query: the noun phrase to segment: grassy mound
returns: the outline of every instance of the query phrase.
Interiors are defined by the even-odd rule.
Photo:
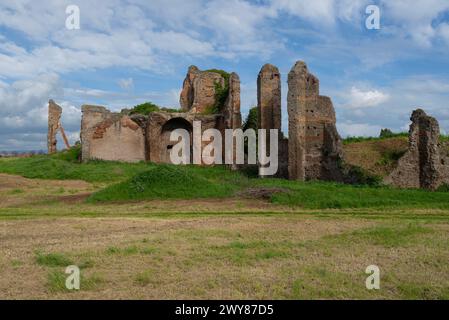
[[[83,180],[89,182],[114,182],[121,181],[140,172],[147,171],[150,165],[143,163],[131,164],[118,162],[96,161],[91,161],[87,163],[81,163],[73,161],[71,153],[60,153],[51,156],[45,155],[34,156],[27,158],[0,158],[0,172],[10,174],[19,175],[27,178],[36,179],[71,180]]]
[[[430,192],[422,190],[412,190],[400,189],[389,187],[378,187],[346,185],[328,182],[297,182],[284,180],[268,179],[264,179],[261,183],[269,186],[284,187],[291,190],[289,192],[273,194],[271,201],[275,203],[296,207],[302,207],[310,209],[343,208],[420,208],[449,209],[449,192]]]
[[[181,199],[204,198],[215,198],[228,197],[245,184],[245,178],[240,174],[231,172],[227,169],[223,167],[211,167],[181,166],[167,165],[163,164],[154,167],[147,171],[140,173],[124,182],[110,186],[96,193],[89,198],[89,202],[114,201],[136,200],[155,199]]]
[[[193,165],[189,166],[178,166],[163,164],[138,163],[134,164],[104,161],[78,162],[76,149],[53,155],[42,155],[25,158],[0,158],[0,172],[19,175],[29,178],[64,180],[83,180],[89,182],[98,182],[107,186],[90,197],[87,201],[94,202],[123,201],[132,201],[158,199],[190,199],[223,198],[244,194],[246,189],[285,189],[285,192],[273,193],[270,198],[271,202],[283,205],[312,209],[339,208],[430,208],[449,209],[449,194],[447,185],[437,192],[429,192],[418,190],[406,190],[384,187],[345,185],[328,182],[305,182],[276,179],[262,179],[240,172],[231,171],[224,166],[202,167]],[[358,148],[359,152],[364,152],[368,149]],[[388,139],[379,143],[388,143]],[[378,153],[378,159],[382,158]]]

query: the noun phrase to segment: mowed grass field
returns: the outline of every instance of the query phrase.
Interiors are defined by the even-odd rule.
[[[401,190],[379,186],[348,186],[331,183],[304,183],[272,179],[256,179],[250,174],[231,172],[224,168],[179,167],[141,163],[129,164],[106,162],[77,163],[70,154],[0,159],[0,299],[92,299],[421,299],[449,299],[449,192],[429,192],[414,190]],[[65,288],[65,267],[76,264],[81,270],[81,291],[70,291]],[[365,269],[370,265],[377,265],[381,272],[381,290],[367,290]]]

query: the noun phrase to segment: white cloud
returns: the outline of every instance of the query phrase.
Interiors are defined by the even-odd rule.
[[[132,78],[128,78],[126,79],[119,79],[118,84],[121,88],[126,90],[131,89],[134,85],[133,79]]]
[[[381,3],[384,8],[382,11],[382,17],[387,19],[387,27],[394,31],[400,37],[409,37],[420,46],[430,48],[435,38],[439,34],[435,31],[440,27],[434,24],[436,18],[442,13],[449,10],[449,2],[446,0],[416,0],[412,2],[405,0],[398,0],[392,1],[382,0]],[[392,25],[396,26],[396,28],[388,27]]]
[[[370,124],[366,123],[354,123],[350,121],[349,121],[341,123],[337,123],[337,125],[339,132],[343,137],[352,136],[378,136],[382,127],[380,126]]]
[[[273,3],[275,8],[279,10],[283,10],[292,15],[296,15],[313,22],[323,24],[321,25],[332,24],[335,22],[335,1],[333,0],[310,1],[304,0],[274,0]]]
[[[395,81],[389,84],[388,91],[382,92],[388,99],[370,108],[352,108],[348,106],[351,89],[348,94],[338,95],[338,91],[334,92],[335,102],[338,119],[337,123],[338,127],[342,129],[342,133],[346,135],[361,135],[374,132],[381,128],[389,128],[396,132],[407,131],[410,117],[412,111],[418,108],[424,109],[428,114],[433,116],[439,121],[442,132],[449,132],[449,113],[448,109],[449,93],[449,79],[445,78],[427,75],[422,75],[403,78]],[[362,92],[370,91],[374,92],[380,90],[363,90],[357,89],[356,92]],[[363,101],[365,94],[359,94],[362,98],[354,100]],[[358,93],[354,96],[360,96]]]
[[[368,108],[375,107],[389,100],[389,95],[379,90],[374,89],[370,90],[363,90],[353,86],[350,91],[346,96],[346,102],[344,106],[351,109]]]
[[[62,87],[60,86],[59,77],[54,74],[50,74],[46,75],[42,75],[30,80],[22,80],[11,83],[13,84],[0,83],[0,116],[14,116],[23,112],[26,112],[32,109],[39,107],[51,97],[62,93]]]

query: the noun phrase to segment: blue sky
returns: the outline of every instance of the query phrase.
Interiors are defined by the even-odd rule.
[[[287,131],[286,97],[287,91],[287,75],[296,60],[304,60],[321,82],[321,94],[332,97],[337,114],[340,135],[377,135],[384,126],[400,132],[408,129],[410,112],[419,106],[438,119],[443,133],[449,132],[449,0],[338,0],[305,1],[301,0],[246,1],[242,0],[215,1],[195,0],[102,0],[98,1],[54,0],[33,1],[27,0],[1,0],[0,5],[0,150],[37,150],[46,148],[47,101],[51,98],[63,106],[63,124],[72,142],[79,140],[81,104],[102,104],[116,111],[148,100],[164,106],[179,107],[179,94],[188,66],[193,64],[203,69],[217,68],[238,72],[242,85],[242,111],[245,115],[249,108],[256,104],[256,76],[264,63],[276,64],[282,72],[283,108],[283,128]],[[372,3],[381,8],[381,27],[378,31],[365,29],[366,7]],[[81,30],[65,29],[67,5],[76,5],[80,8]]]

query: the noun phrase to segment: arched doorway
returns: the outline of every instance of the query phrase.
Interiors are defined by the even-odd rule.
[[[188,131],[190,135],[190,158],[189,163],[191,163],[192,157],[192,146],[193,148],[192,139],[192,130],[193,132],[192,124],[185,119],[177,117],[179,118],[174,118],[169,120],[162,126],[161,133],[161,153],[160,158],[162,163],[171,163],[170,158],[170,152],[173,146],[178,142],[170,141],[170,135],[173,130],[180,129],[184,129]]]

